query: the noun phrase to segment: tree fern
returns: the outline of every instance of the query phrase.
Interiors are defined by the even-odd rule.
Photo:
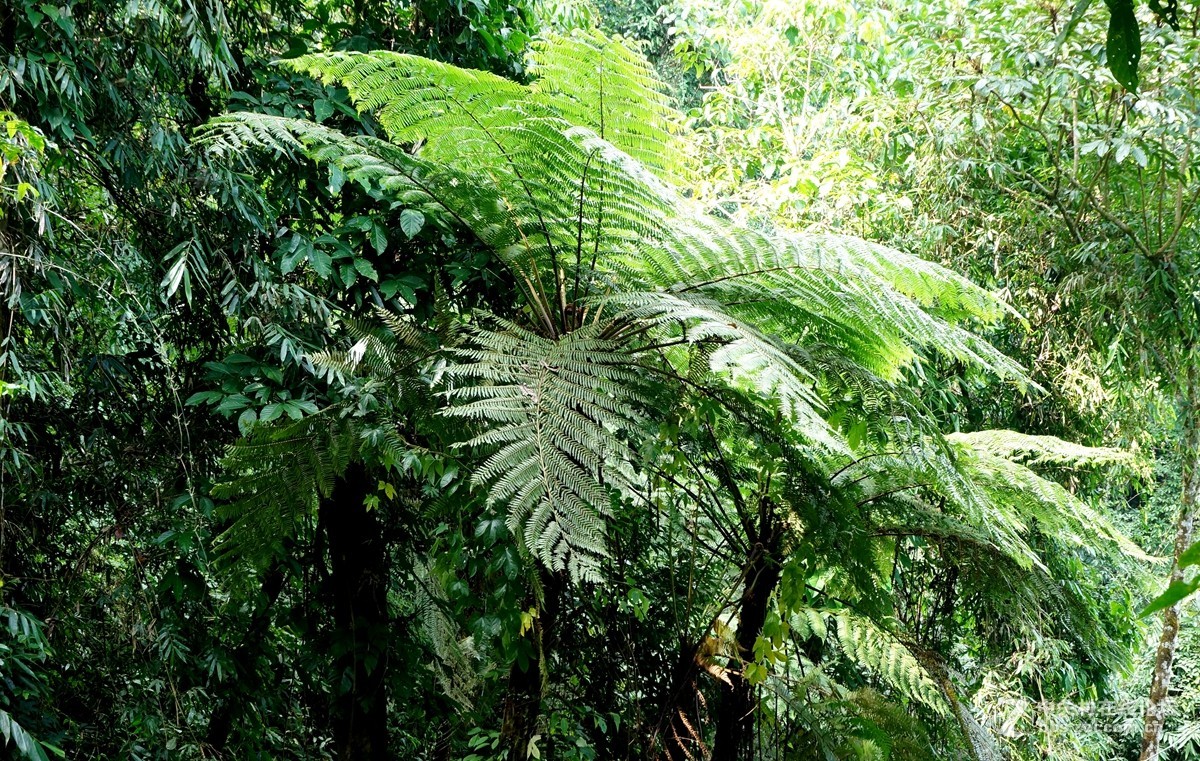
[[[644,172],[615,134],[604,140],[591,129],[597,119],[566,108],[556,113],[546,95],[560,85],[522,89],[504,80],[414,58],[384,54],[342,54],[300,58],[294,66],[348,86],[359,107],[375,112],[396,143],[423,143],[411,158],[392,155],[410,175],[416,162],[475,176],[471,186],[485,185],[494,190],[501,208],[471,228],[522,268],[532,296],[540,296],[547,311],[597,295],[597,287],[680,289],[722,291],[734,301],[757,292],[755,312],[768,311],[797,329],[804,327],[846,332],[868,356],[878,352],[894,367],[910,357],[904,341],[926,345],[964,359],[980,360],[1005,373],[1020,378],[1019,370],[980,341],[930,317],[918,304],[936,305],[942,317],[995,319],[1002,310],[989,295],[938,267],[882,248],[825,236],[768,236],[709,220],[671,188]],[[220,122],[223,140],[239,144],[284,144],[279,132],[295,131],[316,158],[330,158],[324,148],[333,138],[298,124],[254,116]],[[551,72],[571,67],[570,45],[550,43],[542,48],[541,67]],[[450,187],[429,187],[453,215],[467,221],[468,208],[451,177]],[[615,69],[630,67],[627,53],[604,61]],[[391,103],[407,104],[418,97],[422,108],[400,108],[394,117]],[[646,96],[641,105],[653,110],[656,99]],[[497,237],[496,225],[510,228],[510,234]],[[261,141],[244,132],[267,132]],[[373,165],[369,171],[382,176],[387,170]],[[564,107],[575,100],[563,95]]]
[[[750,230],[707,215],[670,184],[676,172],[677,119],[643,59],[594,31],[543,39],[532,54],[533,83],[522,86],[494,76],[395,53],[340,53],[301,57],[286,65],[347,88],[357,108],[375,117],[391,141],[343,135],[305,122],[242,113],[215,121],[207,139],[217,152],[251,147],[302,154],[333,165],[380,196],[414,207],[447,229],[468,231],[497,253],[523,292],[525,309],[519,321],[473,331],[452,372],[454,411],[487,427],[470,443],[494,449],[475,479],[510,508],[510,524],[544,563],[588,575],[603,552],[603,520],[610,498],[627,487],[631,457],[619,434],[638,424],[638,384],[688,376],[702,355],[713,377],[780,407],[800,436],[830,452],[848,452],[840,434],[828,425],[819,389],[822,367],[806,365],[805,345],[819,343],[866,373],[892,378],[921,351],[939,352],[1026,383],[1020,367],[958,324],[961,320],[996,321],[1007,311],[993,296],[938,266],[854,239]]]

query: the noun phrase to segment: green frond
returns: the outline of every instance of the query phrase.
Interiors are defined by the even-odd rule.
[[[963,466],[956,448],[939,435],[917,427],[895,427],[891,428],[891,437],[881,451],[870,451],[841,468],[835,483],[860,495],[858,501],[869,513],[877,532],[886,535],[910,535],[960,539],[1006,555],[1023,568],[1041,567],[1040,555],[1029,543],[1030,517],[1014,505],[993,499]]]
[[[868,270],[934,315],[953,322],[972,320],[987,325],[995,324],[1007,317],[1020,319],[1021,315],[1007,303],[959,274],[935,263],[884,245],[851,236],[818,233],[799,236],[809,245],[813,245],[842,260],[850,261]]]
[[[472,707],[481,682],[476,662],[479,658],[472,636],[462,634],[446,612],[445,593],[438,576],[428,565],[419,559],[413,558],[413,570],[416,586],[414,617],[418,620],[420,632],[437,659],[429,666],[445,695],[466,711]]]
[[[382,323],[377,325],[356,319],[348,319],[343,322],[349,337],[354,342],[349,349],[318,352],[309,358],[317,371],[342,380],[355,376],[363,376],[393,384],[397,391],[417,393],[427,390],[428,386],[419,381],[419,366],[436,352],[437,346],[431,334],[421,329],[415,321],[382,308],[375,308],[375,317]]]
[[[684,169],[679,158],[685,153],[677,135],[684,118],[675,108],[645,57],[597,30],[576,29],[566,34],[549,34],[536,41],[531,49],[529,71],[535,77],[531,87],[535,100],[556,111],[573,124],[587,127],[664,178],[676,178]]]
[[[986,430],[972,433],[952,433],[947,436],[948,440],[967,445],[975,452],[1033,466],[1044,465],[1064,466],[1073,468],[1090,467],[1123,466],[1138,471],[1145,466],[1133,452],[1109,447],[1090,447],[1070,442],[1051,436],[1030,435],[1008,430]]]
[[[327,413],[310,416],[284,425],[256,427],[247,438],[229,448],[222,464],[227,477],[211,489],[215,498],[227,502],[217,510],[220,516],[233,522],[216,540],[218,554],[229,559],[242,558],[261,563],[276,551],[285,539],[298,534],[315,510],[320,499],[331,495],[336,477],[342,473],[361,446],[359,438],[346,421]]]
[[[803,607],[791,613],[790,624],[792,630],[802,639],[814,638],[820,640],[825,640],[829,635],[828,619],[831,611],[819,608]]]
[[[594,337],[594,331],[582,329],[556,340],[543,338],[508,322],[498,321],[498,330],[473,329],[466,344],[455,352],[463,361],[447,369],[448,414],[478,422],[485,430],[463,445],[486,447],[492,452],[474,474],[475,482],[488,487],[489,502],[506,504],[510,528],[523,538],[526,549],[552,569],[569,569],[576,578],[596,578],[599,560],[606,555],[604,518],[608,515],[612,492],[624,493],[637,478],[630,466],[633,458],[622,436],[641,423],[636,394],[641,381],[629,367],[629,357],[618,344]]]
[[[945,697],[937,682],[903,642],[867,617],[845,609],[802,608],[792,612],[789,622],[793,630],[801,637],[825,639],[834,633],[837,646],[851,664],[907,698],[920,703],[941,716],[947,715],[948,709]]]
[[[1003,306],[986,292],[939,266],[856,239],[830,235],[773,234],[737,227],[705,216],[684,199],[663,197],[674,205],[659,234],[629,255],[613,258],[613,265],[630,287],[694,293],[731,305],[730,313],[755,322],[760,328],[797,341],[819,336],[822,341],[841,346],[847,355],[890,377],[913,359],[915,349],[927,349],[983,368],[1027,386],[1031,383],[1023,369],[985,341],[954,323],[965,316],[989,323],[1002,314]],[[885,267],[885,252],[893,257]]]
[[[946,711],[944,697],[937,685],[906,646],[867,618],[841,610],[836,616],[838,644],[849,659],[904,695],[923,704],[941,715]]]
[[[599,308],[616,310],[610,319],[617,324],[628,323],[655,330],[648,334],[657,339],[682,339],[694,345],[705,346],[709,370],[729,379],[733,385],[751,389],[764,398],[775,399],[796,425],[796,430],[808,439],[835,452],[845,452],[846,446],[821,415],[824,405],[815,392],[816,378],[792,357],[787,346],[727,312],[721,303],[692,294],[654,291],[614,295],[601,302]],[[691,358],[682,358],[675,371],[684,376],[688,371],[682,364],[682,359],[691,362]]]
[[[1143,560],[1151,559],[1144,551],[1122,533],[1103,515],[1059,484],[1044,478],[1022,463],[1007,458],[1013,456],[1043,462],[1098,463],[1129,462],[1129,456],[1117,450],[1098,449],[1078,446],[1050,437],[1032,437],[1003,431],[952,435],[947,438],[957,448],[960,465],[972,480],[978,484],[994,506],[1003,506],[1026,522],[1036,521],[1041,531],[1080,546],[1096,548],[1103,543],[1120,554]]]
[[[499,148],[488,132],[504,125],[513,125],[533,114],[513,107],[530,105],[527,88],[491,73],[457,67],[417,56],[386,51],[368,52],[336,52],[308,55],[284,61],[283,65],[329,84],[337,84],[346,88],[353,103],[361,112],[370,112],[386,130],[391,140],[400,145],[424,142],[423,153],[430,161],[441,163],[469,157],[479,160],[496,155]]]

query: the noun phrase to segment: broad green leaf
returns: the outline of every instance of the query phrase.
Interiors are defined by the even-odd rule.
[[[300,248],[286,255],[285,255],[281,263],[280,271],[282,275],[287,275],[294,271],[298,263],[308,254],[308,250],[304,248]]]
[[[246,396],[242,394],[236,394],[225,397],[218,407],[219,412],[228,414],[246,408],[251,404],[251,400]]]
[[[314,247],[308,253],[309,260],[312,265],[315,272],[322,278],[329,278],[332,274],[332,257],[323,251]]]
[[[345,182],[345,174],[340,167],[335,164],[330,166],[329,188],[329,192],[335,195],[339,193]]]
[[[281,406],[290,418],[294,420],[299,420],[306,414],[314,414],[318,412],[318,408],[315,403],[308,400],[297,400],[293,399],[281,403]]]
[[[372,281],[378,281],[379,276],[375,268],[368,259],[358,258],[353,261],[354,268],[358,273]]]
[[[242,412],[237,421],[239,430],[243,435],[247,434],[257,420],[257,414],[254,409],[248,408]]]
[[[178,258],[174,261],[161,281],[160,286],[164,291],[164,301],[168,301],[174,295],[185,280],[190,280],[187,266],[188,260],[187,244],[183,242],[172,250],[171,255],[178,253]],[[190,293],[190,287],[185,289],[185,293]]]
[[[425,216],[419,211],[412,209],[405,209],[401,212],[400,219],[401,229],[407,237],[412,238],[416,236],[421,230],[425,223]]]
[[[415,290],[409,285],[401,280],[393,279],[387,281],[380,286],[380,292],[384,299],[390,299],[399,294],[408,304],[415,304],[417,300]]]
[[[1071,14],[1057,38],[1055,43],[1056,49],[1061,46],[1074,30],[1086,13],[1092,4],[1093,0],[1077,0],[1074,6]]]
[[[1136,92],[1138,87],[1138,67],[1141,55],[1140,29],[1136,18],[1134,0],[1106,0],[1110,13],[1106,45],[1106,55],[1109,68],[1116,79],[1130,92]]]
[[[382,225],[376,223],[371,226],[370,236],[371,244],[377,253],[383,254],[387,246],[387,240],[386,233]]]
[[[212,404],[218,402],[224,398],[224,394],[217,391],[203,391],[192,394],[185,402],[185,406],[195,406],[206,403]]]
[[[362,215],[357,215],[345,221],[343,226],[348,229],[363,232],[369,232],[375,223],[369,217]],[[330,237],[331,242],[337,239]]]

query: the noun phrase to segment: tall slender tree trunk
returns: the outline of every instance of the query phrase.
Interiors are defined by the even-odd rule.
[[[1181,502],[1174,547],[1174,562],[1170,578],[1171,583],[1183,580],[1183,571],[1178,564],[1179,557],[1192,544],[1200,492],[1200,376],[1195,361],[1188,357],[1186,375],[1178,406],[1182,433],[1180,444],[1181,450],[1182,474]],[[1170,685],[1180,626],[1180,604],[1176,603],[1162,612],[1162,630],[1157,650],[1151,684],[1141,752],[1138,761],[1157,761],[1167,712]]]
[[[246,696],[256,694],[262,685],[262,678],[256,663],[269,632],[273,606],[282,591],[285,580],[285,572],[281,563],[277,561],[265,572],[261,585],[261,595],[265,603],[254,613],[241,644],[235,649],[231,657],[235,679],[231,682],[228,694],[218,703],[211,716],[205,741],[208,747],[220,753],[225,749]]]
[[[743,675],[745,663],[753,660],[755,644],[763,629],[771,597],[780,579],[781,569],[777,557],[782,536],[771,503],[765,499],[760,502],[758,532],[751,545],[740,606],[736,642],[739,657],[732,658],[727,674],[730,681],[721,683],[716,732],[711,761],[743,761],[751,757],[757,713],[757,702],[753,686]]]
[[[364,502],[370,491],[366,468],[356,463],[337,481],[332,494],[319,505],[319,519],[326,533],[330,563],[330,591],[335,627],[335,682],[331,718],[336,757],[340,761],[382,761],[392,758],[388,752],[387,707],[385,686],[389,619],[387,602],[388,562],[387,544],[377,515]]]

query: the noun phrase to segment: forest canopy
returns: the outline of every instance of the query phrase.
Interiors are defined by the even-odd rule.
[[[326,0],[6,0],[0,17],[0,757],[19,759],[833,760],[1182,761],[1200,756],[1200,546],[1193,535],[1200,491],[1200,187],[1193,164],[1200,149],[1200,6],[1179,2],[778,0],[395,0],[343,3]]]

